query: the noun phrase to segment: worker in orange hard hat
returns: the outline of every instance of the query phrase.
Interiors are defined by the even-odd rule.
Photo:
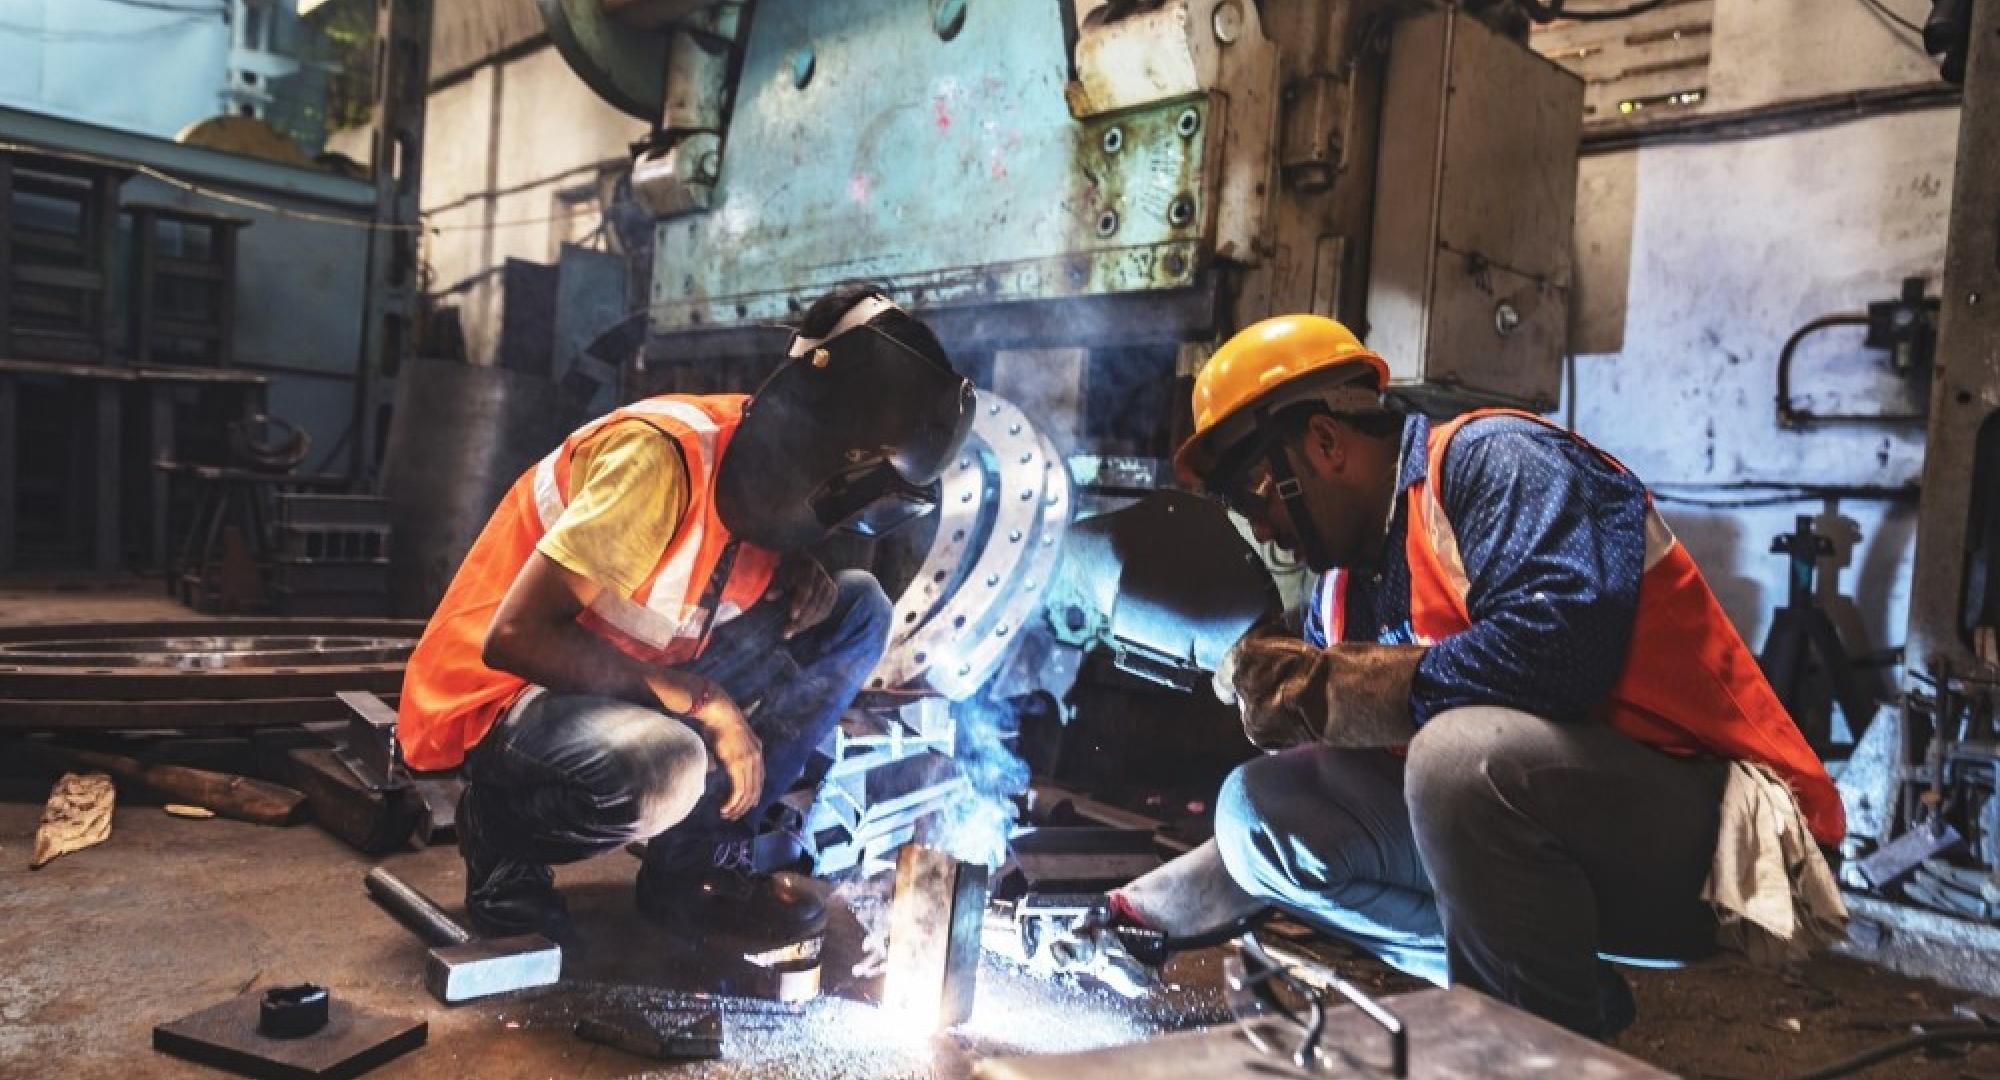
[[[1720,935],[1766,942],[1741,915],[1771,901],[1806,916],[1769,942],[1791,950],[1819,943],[1845,919],[1823,859],[1789,860],[1785,853],[1841,840],[1843,811],[1827,775],[1637,477],[1591,444],[1529,412],[1484,409],[1438,424],[1385,401],[1390,366],[1340,322],[1302,314],[1258,322],[1226,341],[1195,379],[1194,433],[1174,458],[1182,480],[1224,497],[1260,537],[1292,549],[1322,577],[1301,611],[1244,636],[1215,675],[1218,694],[1238,705],[1250,740],[1269,751],[1231,774],[1217,800],[1216,845],[1229,878],[1253,899],[1281,906],[1419,976],[1469,985],[1589,1035],[1613,1034],[1633,1018],[1630,990],[1600,955],[1687,958],[1713,949]],[[1173,933],[1171,901],[1136,884],[1107,898],[1118,917]],[[1768,866],[1791,896],[1747,895],[1734,887]]]
[[[1310,567],[1321,572],[1361,557],[1369,515],[1331,511],[1387,498],[1387,478],[1368,473],[1377,490],[1363,491],[1335,476],[1328,504],[1309,510],[1289,458],[1282,450],[1302,420],[1316,414],[1340,417],[1358,430],[1379,435],[1401,429],[1400,416],[1386,410],[1381,394],[1389,378],[1389,365],[1341,323],[1315,315],[1267,319],[1235,335],[1216,352],[1198,376],[1193,396],[1195,431],[1175,455],[1176,472],[1185,484],[1206,485],[1241,513],[1276,494],[1279,514],[1243,513],[1263,541],[1275,540],[1303,556]]]

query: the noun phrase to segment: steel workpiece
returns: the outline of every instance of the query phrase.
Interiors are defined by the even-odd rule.
[[[227,619],[178,622],[92,623],[0,629],[0,730],[257,727],[342,718],[346,708],[333,696],[340,691],[364,690],[392,694],[399,690],[405,662],[422,627],[415,621],[354,619]]]

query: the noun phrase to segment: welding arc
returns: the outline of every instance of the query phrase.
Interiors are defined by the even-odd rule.
[[[1955,1028],[1931,1031],[1886,1043],[1854,1056],[1810,1072],[1788,1077],[1783,1080],[1832,1080],[1854,1074],[1877,1064],[1913,1051],[1952,1045],[1978,1043],[2000,1043],[2000,1030],[1981,1027],[1970,1029]]]

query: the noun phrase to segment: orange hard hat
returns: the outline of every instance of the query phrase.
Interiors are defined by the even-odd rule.
[[[1379,395],[1389,379],[1389,365],[1342,323],[1319,315],[1300,314],[1268,318],[1238,332],[1218,349],[1197,374],[1192,396],[1194,432],[1173,456],[1176,473],[1184,484],[1202,485],[1228,449],[1258,431],[1257,417],[1298,401],[1323,398],[1337,412],[1364,412],[1379,409]]]

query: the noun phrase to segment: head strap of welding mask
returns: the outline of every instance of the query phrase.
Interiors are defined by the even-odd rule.
[[[1276,491],[1279,496],[1300,547],[1299,554],[1309,567],[1330,566],[1330,556],[1307,505],[1302,486],[1291,466],[1284,441],[1272,427],[1269,409],[1259,408],[1256,412],[1256,426],[1264,443],[1264,453]]]
[[[796,332],[787,353],[788,358],[799,358],[839,336],[866,324],[882,313],[899,308],[894,302],[880,295],[871,295],[855,303],[823,337],[807,337]]]

